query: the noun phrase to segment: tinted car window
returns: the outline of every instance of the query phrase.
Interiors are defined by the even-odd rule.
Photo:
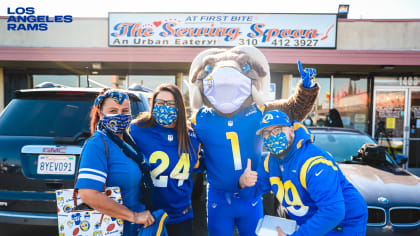
[[[346,160],[351,160],[351,156],[357,156],[359,150],[364,143],[376,143],[370,136],[360,134],[344,133],[314,133],[315,137],[315,144],[319,147],[329,152],[334,158],[338,162],[342,162]],[[391,158],[387,153],[387,162],[393,163]]]
[[[0,134],[3,135],[28,136],[72,136],[83,130],[89,131],[89,114],[92,104],[92,100],[80,101],[71,101],[28,99],[14,99],[5,110],[0,118]]]

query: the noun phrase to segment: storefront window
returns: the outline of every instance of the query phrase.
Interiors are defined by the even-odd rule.
[[[320,86],[320,92],[317,100],[313,110],[309,116],[306,122],[309,122],[305,125],[312,126],[326,126],[327,115],[330,108],[330,78],[328,77],[324,77],[322,78],[318,78],[318,82]],[[291,91],[290,95],[294,94],[295,92],[296,86],[300,79],[300,77],[298,78],[293,78],[290,84],[291,87],[290,91]]]
[[[367,132],[368,126],[369,103],[368,88],[368,78],[359,77],[355,76],[356,77],[334,77],[333,86],[333,106],[338,112],[341,118],[342,123],[343,127],[352,128],[357,129],[363,132]],[[329,122],[335,122],[333,120]]]

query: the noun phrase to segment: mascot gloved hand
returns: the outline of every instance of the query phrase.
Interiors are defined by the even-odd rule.
[[[209,49],[200,53],[192,62],[189,75],[189,83],[190,101],[192,108],[198,110],[191,118],[191,123],[202,146],[205,154],[204,161],[207,170],[208,192],[208,225],[209,235],[225,236],[233,234],[236,225],[240,235],[255,235],[255,229],[259,220],[263,215],[261,196],[255,196],[255,187],[250,187],[239,189],[238,182],[247,165],[247,160],[251,158],[251,169],[256,170],[262,151],[262,137],[255,132],[259,129],[259,124],[267,111],[272,110],[281,110],[287,114],[291,120],[301,121],[306,118],[313,107],[320,89],[318,84],[314,81],[315,75],[314,70],[301,69],[302,65],[298,63],[303,80],[297,86],[296,93],[288,99],[265,102],[269,92],[270,74],[269,64],[261,51],[251,46],[240,46],[229,49]]]
[[[305,68],[304,70],[301,63],[299,59],[298,64],[299,73],[301,74],[301,75],[303,86],[306,88],[312,88],[316,86],[316,78],[317,74],[316,69],[312,68]]]

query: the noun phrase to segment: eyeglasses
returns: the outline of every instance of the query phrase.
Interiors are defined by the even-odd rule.
[[[283,127],[277,127],[271,130],[263,130],[261,133],[262,136],[266,138],[271,136],[272,135],[278,134],[282,132]]]
[[[176,105],[176,101],[174,100],[167,100],[159,99],[155,99],[155,105],[162,106],[166,104],[168,106],[175,107]]]

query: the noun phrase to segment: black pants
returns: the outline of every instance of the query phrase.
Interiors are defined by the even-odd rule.
[[[183,222],[175,224],[166,225],[168,236],[192,236],[192,219],[190,219]]]

